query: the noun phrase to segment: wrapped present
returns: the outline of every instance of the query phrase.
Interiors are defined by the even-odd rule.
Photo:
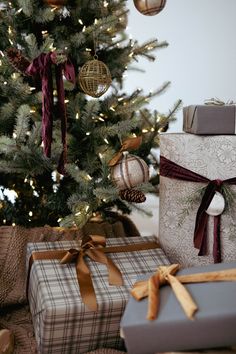
[[[229,104],[223,105],[211,104],[209,105],[191,105],[183,108],[183,130],[188,133],[208,135],[231,134],[231,135],[236,134],[236,104],[229,105]]]
[[[142,277],[135,285],[132,291],[133,295],[129,300],[121,322],[121,328],[127,349],[129,354],[151,354],[169,351],[190,350],[225,347],[230,347],[236,345],[236,295],[236,263],[223,263],[191,268],[180,270],[175,277],[173,273],[177,270],[175,264],[168,267],[160,267],[154,275]],[[151,310],[150,302],[154,308],[154,317],[148,319],[147,315]],[[157,293],[153,294],[152,283],[154,279]],[[168,283],[172,286],[164,285],[158,291],[158,285]],[[140,302],[135,299],[143,298]],[[156,303],[153,303],[153,296]]]
[[[129,296],[129,291],[136,280],[137,274],[154,271],[159,264],[169,264],[168,260],[156,242],[155,237],[134,237],[130,238],[123,238],[107,239],[105,247],[99,247],[99,242],[94,243],[93,238],[80,246],[77,241],[73,241],[46,243],[34,243],[28,244],[27,253],[27,261],[31,268],[28,280],[28,297],[33,320],[34,329],[39,353],[47,354],[52,353],[84,353],[101,347],[122,348],[123,344],[119,334],[121,317]],[[123,284],[119,283],[121,275]],[[70,262],[74,260],[75,264]]]
[[[183,133],[163,133],[160,138],[160,149],[161,153],[160,164],[160,206],[159,239],[162,247],[172,263],[179,263],[184,266],[191,266],[223,261],[227,262],[236,260],[236,174],[236,136],[200,136]]]

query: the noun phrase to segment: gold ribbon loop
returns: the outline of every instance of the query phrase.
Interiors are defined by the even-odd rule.
[[[114,166],[118,163],[122,156],[122,152],[125,151],[135,150],[138,149],[142,142],[142,136],[138,136],[140,137],[135,137],[126,139],[122,144],[121,148],[109,162],[108,164],[110,167]]]
[[[190,294],[182,284],[183,283],[193,283],[217,281],[236,281],[236,268],[204,273],[199,273],[187,275],[173,276],[179,270],[180,266],[177,263],[169,266],[162,266],[158,267],[157,272],[152,275],[148,280],[140,281],[136,282],[131,292],[132,296],[138,301],[148,296],[148,303],[147,320],[154,320],[157,316],[159,305],[159,289],[162,285],[169,284],[171,287],[176,297],[183,309],[186,315],[189,319],[193,319],[195,313],[198,309]]]

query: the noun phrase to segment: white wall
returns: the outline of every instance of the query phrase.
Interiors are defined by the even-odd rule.
[[[167,48],[156,52],[158,59],[153,63],[143,59],[136,65],[147,71],[145,73],[129,72],[126,81],[126,89],[131,90],[141,86],[146,92],[158,87],[165,81],[171,81],[171,87],[166,93],[155,99],[149,106],[164,113],[170,108],[177,99],[182,98],[184,105],[204,103],[204,98],[217,97],[225,100],[232,99],[236,101],[236,0],[168,0],[165,8],[158,14],[154,16],[144,16],[137,11],[132,0],[128,0],[127,3],[130,10],[128,27],[128,32],[141,43],[149,39],[156,38],[160,40],[165,40],[170,44]],[[171,126],[169,131],[182,131],[182,111],[178,115],[178,121]]]
[[[128,32],[141,43],[149,39],[168,40],[169,47],[157,52],[157,60],[153,63],[143,59],[136,65],[147,71],[145,73],[133,72],[128,72],[125,89],[129,92],[138,87],[144,88],[145,93],[160,86],[165,81],[171,81],[171,88],[165,93],[151,102],[150,107],[165,114],[177,99],[182,99],[184,105],[195,104],[203,104],[205,99],[215,97],[225,100],[232,99],[236,101],[236,0],[167,0],[166,6],[162,12],[154,16],[144,16],[137,11],[132,0],[127,0],[130,11],[129,16]],[[143,235],[158,233],[158,199],[148,195],[148,201],[141,206],[153,211],[153,217],[150,219],[137,213],[133,213],[133,220]],[[176,122],[171,124],[169,131],[177,132],[182,130],[182,111],[179,111]]]

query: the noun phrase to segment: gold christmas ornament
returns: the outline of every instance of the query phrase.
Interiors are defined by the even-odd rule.
[[[91,96],[96,98],[101,96],[107,91],[110,86],[112,80],[111,75],[109,69],[103,62],[98,60],[96,55],[94,59],[87,62],[83,65],[79,73],[79,83],[83,91],[87,94]]]
[[[136,8],[140,13],[144,15],[151,16],[155,15],[162,11],[166,4],[166,0],[134,0],[134,4]]]
[[[51,6],[64,6],[66,5],[68,1],[66,0],[44,0],[44,4],[45,3]]]
[[[121,190],[134,187],[142,183],[148,182],[149,178],[149,170],[147,165],[145,161],[139,157],[134,155],[129,154],[126,150],[123,154],[123,157],[119,160],[117,164],[111,167],[111,177],[115,185]]]

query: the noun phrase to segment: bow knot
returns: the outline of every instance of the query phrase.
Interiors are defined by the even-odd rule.
[[[92,235],[84,238],[79,249],[71,249],[67,251],[65,255],[61,258],[60,263],[62,264],[66,264],[74,262],[76,263],[76,269],[77,277],[80,288],[80,292],[84,303],[92,310],[97,311],[97,306],[96,297],[89,268],[86,263],[85,258],[87,256],[92,260],[96,262],[102,263],[106,265],[108,271],[109,283],[111,285],[123,285],[122,276],[120,271],[110,258],[108,258],[102,249],[106,246],[105,237],[98,235]]]
[[[159,305],[159,288],[164,285],[170,285],[185,314],[189,319],[193,319],[194,315],[198,308],[187,289],[182,285],[185,283],[193,283],[217,281],[236,281],[236,268],[210,272],[190,274],[175,276],[176,272],[180,269],[180,264],[174,264],[167,266],[159,266],[154,274],[149,279],[142,281],[135,282],[133,289],[131,291],[131,295],[138,301],[148,296],[148,303],[147,320],[154,320],[157,316]]]

